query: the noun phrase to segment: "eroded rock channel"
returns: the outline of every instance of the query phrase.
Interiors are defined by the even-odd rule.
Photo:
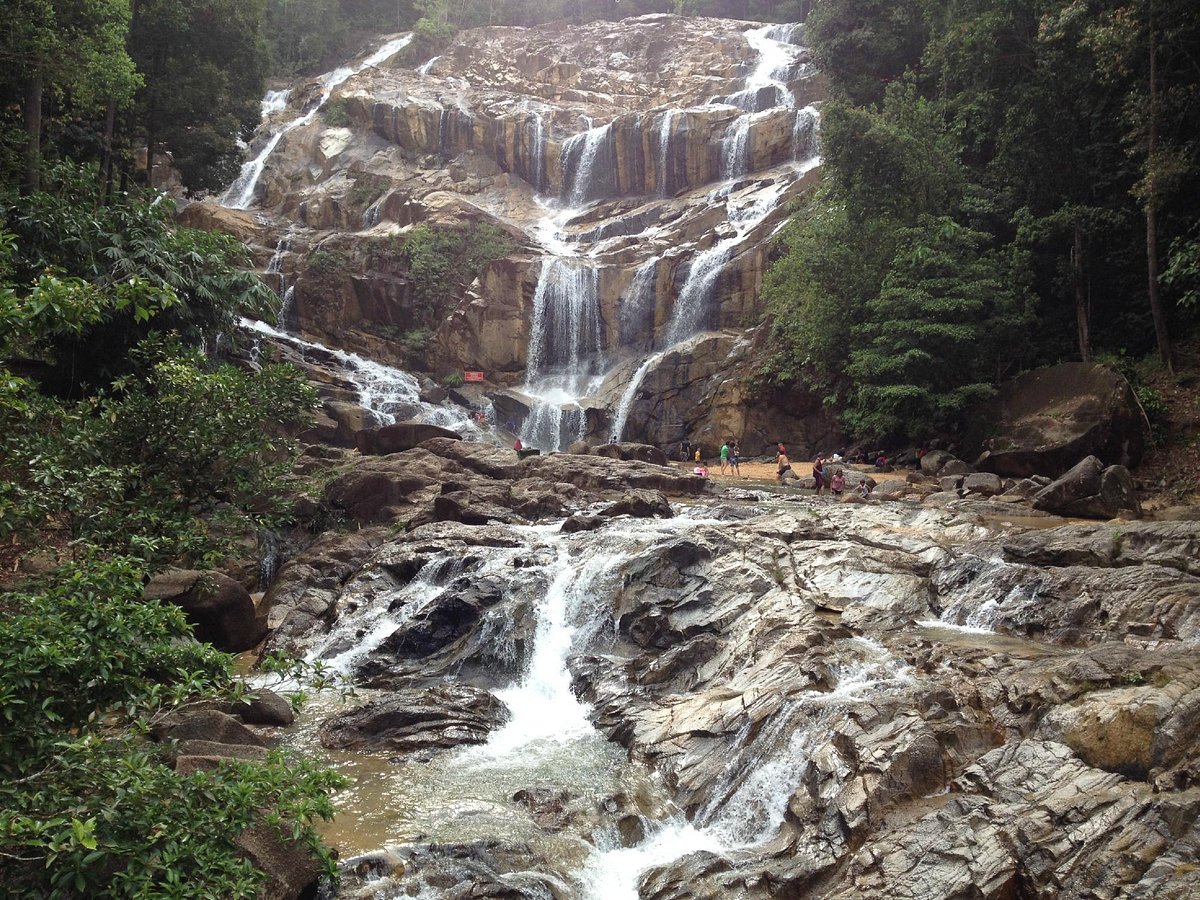
[[[749,491],[698,495],[687,475],[651,464],[561,454],[517,463],[511,451],[436,438],[409,452],[347,463],[325,490],[360,529],[324,537],[282,569],[271,593],[271,648],[325,661],[361,687],[347,707],[321,701],[290,739],[356,777],[330,834],[348,859],[342,897],[518,897],[539,898],[1188,896],[1200,889],[1197,868],[1200,576],[1200,522],[1080,524],[1049,517],[1017,521],[1002,504],[966,500],[937,509],[901,502],[854,505]],[[401,501],[372,509],[346,500],[360,482]]]

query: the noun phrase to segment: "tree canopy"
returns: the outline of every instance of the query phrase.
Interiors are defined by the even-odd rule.
[[[825,184],[782,234],[783,254],[765,280],[778,351],[768,373],[781,380],[803,380],[823,391],[854,433],[899,439],[962,427],[962,414],[1001,379],[1024,365],[1117,352],[1137,356],[1153,349],[1170,365],[1170,332],[1194,325],[1200,211],[1191,199],[1200,183],[1195,141],[1200,92],[1200,23],[1185,0],[975,0],[966,4],[877,3],[872,0],[824,0],[813,9],[806,33],[829,80],[832,99],[821,112]]]

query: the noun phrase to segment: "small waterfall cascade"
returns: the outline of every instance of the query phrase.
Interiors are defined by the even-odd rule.
[[[535,292],[524,390],[534,401],[534,408],[522,427],[521,438],[526,445],[543,449],[559,449],[583,437],[584,415],[578,401],[590,392],[594,380],[602,371],[602,330],[599,303],[600,272],[581,258],[546,256],[543,262]]]
[[[795,99],[786,82],[797,64],[801,49],[773,35],[790,35],[785,29],[793,26],[767,26],[745,32],[746,40],[758,54],[758,62],[749,76],[743,89],[718,101],[742,109],[743,113],[730,125],[722,142],[722,177],[726,179],[740,178],[749,172],[751,158],[751,129],[758,114],[780,108],[793,108]]]
[[[290,88],[278,90],[268,90],[261,102],[261,119],[266,119],[285,108],[292,92]]]
[[[594,127],[564,140],[561,151],[563,195],[572,207],[578,207],[592,201],[613,194],[615,187],[616,161],[616,148],[612,122]]]
[[[656,284],[661,256],[654,256],[644,262],[636,269],[628,289],[621,298],[619,321],[619,343],[623,348],[638,345],[649,346],[653,338],[655,319]]]
[[[254,197],[254,192],[268,159],[284,135],[311,122],[330,97],[335,89],[355,74],[379,65],[397,53],[411,42],[412,34],[387,42],[354,67],[340,67],[320,77],[321,91],[319,99],[303,114],[285,123],[273,132],[257,155],[244,163],[240,173],[221,198],[222,205],[235,209],[247,209]],[[276,95],[280,92],[269,92],[263,103],[263,110],[267,110],[268,100],[279,110],[286,101],[286,96],[281,100]]]
[[[431,74],[434,67],[441,58],[440,54],[431,58],[421,65],[416,69],[417,73],[423,76],[427,76]]]
[[[783,823],[789,799],[801,786],[807,760],[817,748],[828,741],[833,721],[844,713],[845,705],[912,685],[915,675],[910,667],[873,639],[857,637],[843,641],[845,662],[833,668],[834,686],[829,692],[808,691],[791,699],[751,741],[734,751],[721,782],[715,786],[706,805],[695,815],[696,824],[730,850],[756,847],[772,839]]]
[[[440,555],[429,560],[408,584],[395,593],[385,592],[375,593],[349,621],[342,620],[306,657],[308,662],[322,662],[331,672],[344,677],[352,677],[356,665],[367,658],[390,636],[405,623],[434,604],[446,591],[455,577],[461,574],[462,560],[448,555]]]
[[[290,234],[286,233],[279,239],[274,253],[268,262],[266,270],[267,274],[276,276],[278,280],[276,290],[281,296],[281,306],[277,317],[280,325],[286,329],[289,325],[292,304],[294,300],[295,286],[288,284],[288,274],[284,269],[286,257],[292,252],[292,239]]]
[[[848,704],[906,687],[914,681],[913,671],[879,643],[866,637],[846,640],[849,662],[833,671],[837,683],[831,692],[810,691],[793,697],[752,737],[749,723],[741,730],[723,778],[691,822],[681,814],[650,833],[642,843],[632,848],[601,848],[592,856],[583,874],[587,900],[637,900],[639,878],[652,868],[667,865],[693,852],[729,855],[759,847],[773,839],[783,823],[791,796],[802,787],[808,760],[829,741],[832,726]]]
[[[658,136],[659,154],[657,178],[658,196],[665,198],[671,196],[676,185],[683,180],[677,177],[675,173],[671,151],[675,120],[687,116],[682,110],[668,109],[663,114],[659,125]]]
[[[413,420],[454,430],[468,439],[491,442],[490,424],[472,419],[467,410],[454,405],[434,405],[421,400],[419,382],[410,373],[384,365],[351,352],[327,347],[316,342],[307,340],[259,321],[244,318],[239,322],[244,330],[285,344],[303,353],[336,362],[356,391],[359,405],[375,414],[382,426],[402,420]]]
[[[546,166],[546,149],[548,134],[545,118],[539,112],[533,112],[527,122],[530,132],[530,149],[532,157],[530,172],[531,183],[535,191],[541,193],[548,189]]]
[[[777,207],[784,185],[776,184],[771,190],[757,192],[747,199],[744,195],[732,193],[726,195],[727,218],[733,233],[695,255],[688,266],[687,274],[672,311],[672,316],[666,331],[665,340],[668,345],[673,345],[717,324],[713,320],[718,307],[713,302],[716,287],[726,265],[749,234],[767,218]]]
[[[1051,590],[1050,579],[1037,568],[1007,561],[1001,556],[981,556],[966,553],[952,565],[940,570],[934,584],[942,611],[939,618],[918,622],[921,626],[945,628],[979,634],[1005,633],[1005,621],[1020,621],[1027,610],[1037,608],[1043,592]]]
[[[792,156],[794,160],[802,162],[819,157],[820,152],[819,133],[820,113],[816,106],[810,105],[797,110],[795,124],[793,128],[792,143]]]
[[[650,370],[665,356],[665,352],[658,352],[646,358],[632,376],[621,397],[616,410],[612,432],[617,441],[624,440],[629,415],[642,383]]]

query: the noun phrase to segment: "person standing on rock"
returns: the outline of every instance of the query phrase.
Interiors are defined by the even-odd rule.
[[[723,477],[726,473],[726,470],[729,463],[730,449],[728,439],[722,445],[720,449],[720,472]]]
[[[691,461],[691,446],[690,441],[686,438],[684,438],[681,443],[680,448],[680,459],[683,461]]]
[[[790,463],[782,443],[778,446],[781,448],[776,460],[777,470],[777,480],[780,485],[784,484],[785,480],[785,473],[791,471]]]
[[[825,470],[823,458],[819,456],[814,461],[812,472],[815,483],[815,489],[818,496],[823,493],[825,481]]]
[[[730,458],[731,474],[736,477],[740,477],[740,450],[736,440],[730,443]]]

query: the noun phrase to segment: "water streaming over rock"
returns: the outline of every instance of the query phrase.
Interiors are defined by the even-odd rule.
[[[673,144],[672,139],[676,120],[687,116],[682,110],[668,109],[662,114],[658,132],[659,155],[657,172],[658,196],[665,198],[671,196],[678,187],[681,180],[676,173],[675,162],[671,152]]]
[[[411,42],[413,36],[408,35],[390,40],[353,67],[340,67],[319,77],[321,92],[318,100],[307,111],[285,123],[272,132],[257,155],[244,163],[238,176],[222,196],[222,204],[236,209],[246,209],[253,201],[254,193],[267,161],[283,137],[289,132],[312,122],[321,108],[325,105],[335,89],[354,75],[367,69],[379,65],[396,54]],[[263,102],[264,118],[270,101],[272,110],[281,108],[286,101],[286,92],[281,100],[278,92],[269,92]]]
[[[593,127],[564,141],[561,149],[562,181],[565,199],[574,207],[615,194],[616,152],[613,122],[604,125]]]
[[[243,318],[239,321],[244,330],[284,343],[304,353],[313,354],[321,361],[333,361],[355,389],[359,405],[375,414],[382,426],[404,420],[413,420],[450,429],[472,439],[492,442],[493,436],[487,422],[481,423],[471,417],[466,409],[450,404],[431,404],[420,399],[420,384],[413,375],[348,351],[328,347],[276,328],[260,321]]]

